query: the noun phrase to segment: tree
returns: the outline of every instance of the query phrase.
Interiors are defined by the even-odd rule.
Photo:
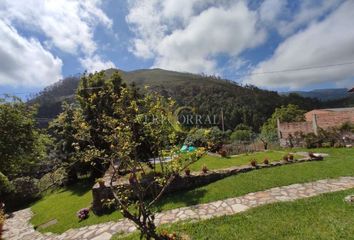
[[[82,79],[81,87],[78,92],[83,117],[79,118],[81,122],[80,127],[77,131],[73,145],[78,159],[82,159],[95,165],[99,164],[103,166],[109,165],[113,172],[109,184],[113,192],[113,199],[107,200],[107,203],[114,205],[122,212],[123,216],[133,221],[141,232],[142,237],[158,239],[165,239],[162,235],[157,233],[152,208],[156,202],[160,199],[168,187],[181,172],[202,156],[204,150],[200,149],[194,152],[184,154],[178,153],[178,147],[175,147],[177,136],[176,130],[169,120],[175,103],[170,99],[166,99],[157,94],[152,93],[144,95],[139,94],[134,87],[121,84],[117,72],[109,78],[102,81],[105,76],[101,73],[96,73]],[[139,151],[142,146],[148,151],[153,153],[159,160],[160,168],[153,167],[149,168],[144,167]],[[115,181],[121,174],[129,172],[129,187]],[[166,156],[170,156],[172,160],[168,162],[163,161]],[[90,88],[94,91],[85,91]]]
[[[49,142],[49,137],[37,129],[35,120],[36,108],[35,106],[29,106],[22,102],[19,98],[13,97],[5,99],[0,99],[0,172],[1,172],[10,179],[12,179],[19,175],[28,174],[34,171],[35,165],[46,157],[46,146]]]
[[[267,147],[268,143],[277,141],[277,119],[281,122],[295,122],[304,121],[304,115],[305,111],[301,109],[296,105],[290,104],[286,105],[288,106],[281,106],[280,108],[276,108],[274,112],[270,118],[264,123],[261,129],[260,139],[263,143],[264,144],[264,148],[267,149]]]
[[[190,131],[184,142],[184,144],[198,147],[202,147],[207,148],[211,151],[215,152],[219,150],[224,142],[226,137],[226,134],[221,131],[218,127],[214,127],[210,128],[204,128],[194,129],[190,130]]]
[[[75,136],[80,128],[84,127],[84,125],[80,125],[83,121],[82,112],[80,108],[74,106],[74,104],[69,104],[64,101],[62,108],[63,112],[49,124],[49,130],[53,136],[55,157],[61,162],[60,167],[64,168],[67,176],[68,184],[73,183],[77,181],[78,175],[80,173],[87,173],[90,169],[90,164],[81,160],[76,158],[76,153],[74,143],[76,143],[76,139]],[[79,145],[87,144],[85,142],[80,142]]]
[[[251,128],[248,126],[244,124],[240,124],[236,126],[233,132],[230,137],[231,140],[234,141],[250,141],[252,137],[253,133]]]

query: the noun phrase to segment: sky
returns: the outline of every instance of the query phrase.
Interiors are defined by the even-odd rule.
[[[92,72],[114,67],[126,71],[140,69],[159,68],[176,71],[216,75],[243,84],[252,84],[265,89],[281,91],[325,88],[354,87],[354,0],[305,0],[301,1],[283,0],[107,0],[0,0],[0,94],[7,93],[15,95],[30,95],[66,77],[85,72]]]

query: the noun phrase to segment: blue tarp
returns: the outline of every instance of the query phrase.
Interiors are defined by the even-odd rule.
[[[191,152],[196,150],[196,147],[192,146],[183,145],[181,149],[179,150],[182,152]]]

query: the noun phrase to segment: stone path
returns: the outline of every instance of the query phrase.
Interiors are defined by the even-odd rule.
[[[354,188],[354,177],[343,177],[336,179],[328,179],[302,184],[294,184],[287,186],[277,187],[262,191],[247,194],[243,196],[221,200],[209,203],[175,209],[156,214],[156,225],[186,220],[200,220],[225,215],[230,215],[242,212],[250,208],[266,204],[277,202],[288,201],[315,196],[324,193],[334,192]],[[109,222],[85,227],[76,229],[71,229],[60,235],[50,234],[43,234],[35,231],[29,221],[32,215],[32,211],[28,208],[13,213],[12,217],[6,220],[4,228],[4,235],[5,239],[17,240],[30,240],[34,239],[39,240],[67,240],[71,239],[94,240],[109,240],[114,233],[128,233],[137,230],[133,223],[126,219],[123,219],[116,222]]]

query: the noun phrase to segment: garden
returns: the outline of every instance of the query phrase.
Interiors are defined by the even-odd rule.
[[[338,128],[320,131],[316,136],[305,136],[304,146],[297,148],[280,148],[277,144],[276,119],[298,121],[302,119],[304,111],[291,104],[277,108],[261,129],[254,129],[244,123],[238,124],[234,129],[222,130],[217,126],[195,127],[181,125],[172,114],[178,107],[173,99],[164,97],[154,92],[142,92],[133,85],[127,86],[116,72],[107,78],[104,72],[83,75],[76,96],[76,103],[63,103],[63,112],[52,121],[46,129],[38,128],[35,120],[36,106],[28,106],[19,99],[2,99],[0,115],[0,159],[7,159],[0,167],[0,194],[1,200],[0,213],[0,227],[6,226],[4,233],[11,239],[11,228],[6,227],[7,222],[15,221],[19,215],[26,213],[27,219],[22,225],[29,234],[67,234],[79,235],[84,232],[88,239],[103,236],[93,234],[106,234],[105,239],[118,232],[128,233],[138,230],[131,235],[119,234],[113,238],[178,239],[200,239],[221,236],[228,240],[240,235],[247,239],[257,238],[257,228],[265,239],[292,237],[299,240],[307,232],[310,238],[321,238],[323,233],[328,238],[351,235],[353,226],[346,224],[353,206],[337,201],[352,193],[351,179],[347,179],[344,188],[334,187],[323,192],[317,191],[315,195],[299,194],[304,198],[288,203],[277,203],[283,200],[276,196],[264,205],[258,206],[252,194],[266,195],[270,191],[295,184],[302,186],[320,181],[337,181],[335,186],[342,184],[342,178],[354,176],[354,149],[342,145],[341,132],[354,132],[353,124],[348,123]],[[200,222],[190,223],[174,223],[174,218],[167,214],[189,209],[189,213],[202,207]],[[319,220],[311,226],[326,229],[321,233],[310,233],[310,216],[318,216]],[[245,205],[238,203],[229,206],[225,202],[251,195],[251,200]],[[225,209],[209,214],[216,219],[203,219],[210,213],[208,207],[214,204]],[[107,229],[115,224],[120,225],[110,232],[92,231],[98,228]],[[340,225],[344,225],[342,235],[335,233]],[[182,219],[194,218],[181,212]],[[331,228],[327,227],[335,218],[337,222]],[[330,216],[330,210],[336,208],[340,209]],[[28,231],[31,223],[36,231]],[[98,198],[100,208],[94,208]],[[273,229],[272,233],[263,233],[267,229]],[[320,211],[314,210],[322,204]],[[229,212],[222,213],[228,206]]]

